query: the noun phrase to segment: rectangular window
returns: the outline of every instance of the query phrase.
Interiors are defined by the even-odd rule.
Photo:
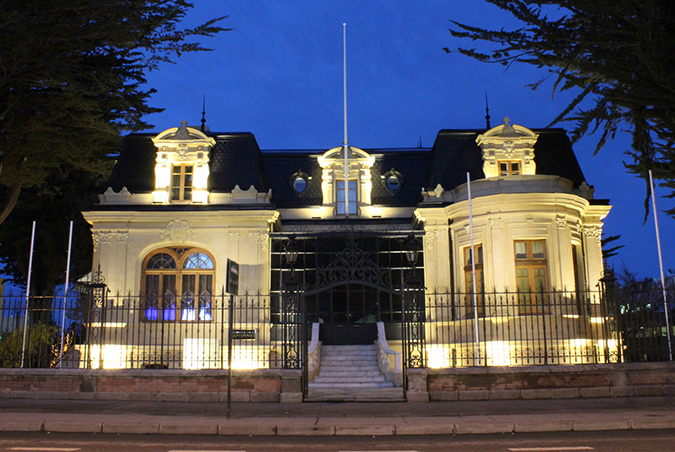
[[[475,268],[476,284],[476,301],[478,309],[478,316],[483,317],[485,312],[484,305],[484,300],[482,295],[484,291],[483,264],[483,253],[482,244],[474,245]],[[466,313],[467,317],[474,317],[473,307],[474,303],[473,295],[474,291],[473,278],[473,274],[474,266],[472,266],[471,251],[471,247],[464,247],[464,266],[467,298],[465,302],[466,308]]]
[[[172,175],[171,198],[172,201],[191,201],[192,199],[193,165],[174,165],[172,169]]]
[[[514,242],[514,247],[516,271],[516,284],[518,292],[519,308],[520,314],[544,313],[545,311],[543,304],[545,300],[545,292],[548,286],[547,277],[547,268],[545,244],[545,240],[520,240]]]
[[[520,175],[520,162],[515,162],[503,161],[499,162],[500,170],[500,176]]]
[[[357,214],[357,180],[348,180],[348,194],[349,214],[353,215]],[[345,180],[338,180],[337,183],[336,201],[337,203],[337,215],[345,215]]]

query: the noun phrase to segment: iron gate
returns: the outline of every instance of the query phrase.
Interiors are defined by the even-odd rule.
[[[307,345],[311,323],[357,325],[382,321],[390,327],[400,327],[404,376],[406,368],[425,367],[424,300],[423,268],[411,268],[405,259],[405,242],[407,234],[378,235],[363,231],[349,231],[341,234],[293,235],[300,249],[296,264],[292,266],[283,262],[284,248],[291,236],[277,236],[273,242],[273,292],[275,288],[274,280],[277,276],[279,295],[278,312],[271,315],[280,325],[283,343],[283,367],[303,370],[303,393],[307,393],[308,364]],[[375,294],[375,300],[368,300],[365,294]]]

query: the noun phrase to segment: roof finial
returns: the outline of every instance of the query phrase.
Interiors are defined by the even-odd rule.
[[[204,132],[205,132],[206,126],[205,127],[206,122],[205,115],[205,96],[204,94],[203,101],[203,107],[201,123],[201,131]]]
[[[485,92],[485,96],[486,114],[485,118],[486,120],[486,127],[488,130],[491,129],[490,120],[487,92]]]

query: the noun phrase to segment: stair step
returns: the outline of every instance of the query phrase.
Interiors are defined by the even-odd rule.
[[[318,383],[314,382],[309,384],[309,388],[374,388],[381,388],[394,387],[392,382],[381,381],[383,382],[361,382],[353,383],[349,382],[337,383]]]
[[[366,345],[323,345],[322,350],[332,351],[337,350],[347,351],[356,350],[366,350],[370,349],[374,350],[376,345]]]
[[[381,372],[378,370],[363,370],[359,371],[345,370],[342,368],[339,370],[327,370],[323,369],[319,372],[318,376],[325,377],[344,378],[342,377],[352,377],[356,376],[361,377],[376,377],[381,376]]]
[[[384,382],[385,378],[381,375],[376,377],[362,377],[358,376],[354,377],[342,377],[320,376],[315,377],[315,383],[373,383],[377,383]]]

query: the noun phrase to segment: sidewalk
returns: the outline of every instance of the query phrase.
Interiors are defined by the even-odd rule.
[[[638,398],[486,401],[464,402],[396,403],[265,403],[233,403],[231,419],[226,418],[226,405],[218,403],[194,403],[10,399],[0,399],[0,431],[32,431],[98,433],[236,435],[299,435],[303,436],[360,435],[415,435],[504,433],[675,428],[675,400],[669,397]]]

